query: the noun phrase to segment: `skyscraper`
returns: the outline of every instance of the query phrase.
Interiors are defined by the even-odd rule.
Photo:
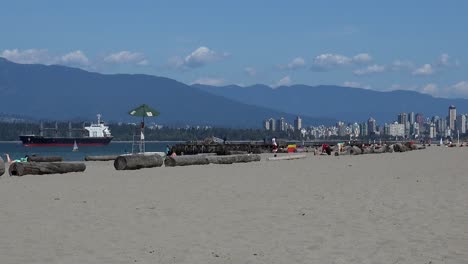
[[[449,108],[448,117],[448,123],[450,130],[455,130],[456,114],[456,107],[453,105],[452,104]]]
[[[370,135],[375,134],[376,130],[376,120],[371,117],[372,118],[369,118],[367,123],[368,129],[368,135]]]
[[[277,128],[279,128],[276,130],[281,131],[285,131],[286,129],[286,122],[284,118],[282,116],[279,120],[278,118]]]
[[[466,115],[458,115],[456,121],[456,127],[457,131],[461,134],[465,134],[466,132]]]
[[[302,120],[298,115],[297,117],[294,121],[294,129],[298,130],[297,131],[301,130],[302,126]]]
[[[276,120],[274,118],[270,118],[269,120],[270,126],[271,131],[276,131]]]
[[[411,125],[412,125],[414,124],[416,120],[415,119],[415,114],[414,112],[410,112],[408,115],[408,120]]]

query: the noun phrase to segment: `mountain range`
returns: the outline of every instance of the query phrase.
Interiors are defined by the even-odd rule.
[[[252,128],[260,127],[264,119],[284,117],[290,124],[298,114],[302,117],[304,125],[333,124],[338,120],[349,122],[361,122],[373,116],[379,123],[395,121],[399,112],[419,112],[428,117],[433,115],[446,116],[450,105],[455,105],[460,113],[468,113],[468,99],[452,99],[438,98],[412,91],[400,91],[382,92],[357,88],[334,86],[312,86],[302,85],[282,86],[274,89],[264,85],[257,85],[242,87],[233,85],[220,87],[203,85],[188,85],[168,78],[139,74],[102,74],[59,65],[18,64],[0,57],[0,112],[11,116],[53,120],[94,120],[96,114],[101,113],[106,121],[138,122],[139,120],[126,114],[129,110],[143,103],[147,104],[158,110],[162,114],[149,122],[177,126],[192,125],[206,125],[223,127]]]
[[[412,91],[400,90],[384,92],[366,89],[325,85],[318,86],[296,85],[279,87],[274,89],[264,85],[255,85],[247,87],[242,87],[233,85],[220,87],[201,85],[192,85],[202,90],[244,103],[273,108],[280,111],[287,111],[304,115],[317,115],[333,117],[340,120],[350,122],[362,122],[372,117],[380,123],[396,121],[398,113],[407,112],[423,113],[427,117],[435,116],[446,117],[448,113],[448,106],[456,105],[458,113],[468,113],[468,99],[454,99],[438,98]]]
[[[271,108],[251,105],[239,102],[198,89],[168,78],[137,74],[102,74],[59,65],[18,64],[0,57],[0,112],[10,114],[27,116],[31,118],[55,120],[94,120],[97,113],[101,113],[106,121],[138,122],[140,120],[128,115],[128,111],[141,104],[145,103],[158,110],[162,114],[150,121],[160,124],[181,126],[186,125],[209,125],[213,126],[246,128],[251,127],[260,127],[263,120],[270,117],[278,118],[282,116],[291,121],[296,117],[297,113],[284,111],[278,111]],[[332,118],[308,116],[304,115],[303,122],[307,124],[333,124],[336,120]]]

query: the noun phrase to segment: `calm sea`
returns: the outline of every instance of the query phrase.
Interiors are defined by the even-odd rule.
[[[63,157],[65,161],[83,161],[85,156],[90,155],[117,155],[131,152],[132,148],[132,143],[124,142],[112,142],[107,146],[101,146],[97,147],[89,146],[83,146],[79,147],[79,151],[75,152],[72,151],[72,147],[25,147],[19,142],[13,142],[9,143],[0,143],[0,154],[6,162],[6,158],[5,153],[8,153],[12,159],[17,159],[25,156],[34,154],[44,156],[59,156]],[[166,145],[171,146],[181,142],[147,142],[145,147],[147,152],[156,152],[165,151]]]

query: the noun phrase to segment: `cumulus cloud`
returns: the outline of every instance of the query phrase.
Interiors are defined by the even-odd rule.
[[[104,58],[105,63],[126,64],[132,63],[139,65],[146,65],[149,63],[148,61],[142,53],[127,51],[122,51],[110,54]]]
[[[257,72],[255,68],[251,67],[246,67],[245,69],[244,67],[244,72],[248,75],[252,77],[255,76],[256,76]]]
[[[169,61],[169,65],[175,68],[196,68],[201,67],[209,63],[221,60],[230,55],[227,53],[222,53],[216,52],[204,46],[201,46],[191,53],[184,58],[178,57],[171,58]]]
[[[366,53],[362,53],[355,55],[353,58],[353,62],[358,63],[367,63],[372,61],[372,58],[370,54]]]
[[[279,66],[280,69],[285,69],[294,70],[302,68],[306,66],[306,63],[304,58],[300,57],[296,57],[290,62],[286,65]]]
[[[223,79],[211,78],[200,78],[190,83],[193,84],[198,84],[214,86],[220,86],[225,84],[225,82]]]
[[[438,91],[438,86],[435,84],[431,83],[422,87],[422,89],[420,91],[423,93],[429,94],[433,96],[434,96],[438,95],[439,89]]]
[[[461,81],[449,87],[448,90],[453,96],[460,96],[466,98],[468,97],[468,81]]]
[[[448,54],[444,53],[445,54],[441,54],[436,64],[436,65],[443,66],[449,66],[450,64],[450,56]]]
[[[274,86],[274,87],[287,86],[291,84],[291,80],[290,76],[286,76],[284,77],[277,82]]]
[[[75,50],[77,51],[73,51],[64,55],[59,58],[58,63],[68,65],[74,65],[85,66],[89,65],[90,62],[87,56],[80,50]]]
[[[362,69],[358,69],[352,72],[356,75],[366,75],[374,73],[380,73],[385,71],[386,69],[384,65],[379,65],[376,64],[372,65]]]
[[[363,64],[372,61],[372,57],[366,53],[361,53],[356,55],[352,57],[348,57],[343,55],[338,54],[326,53],[327,54],[322,54],[315,57],[313,61],[313,64],[311,68],[314,71],[326,71],[331,70],[345,66],[356,64]]]
[[[434,73],[434,69],[431,64],[424,64],[424,65],[419,68],[418,68],[413,71],[413,75],[432,75]]]
[[[47,50],[43,49],[25,49],[27,50],[12,49],[10,50],[8,49],[2,51],[1,56],[11,61],[18,63],[26,64],[30,64],[39,63],[48,64],[52,63],[52,59],[49,55]]]
[[[343,84],[343,86],[348,87],[356,88],[371,89],[371,86],[369,85],[365,85],[358,82],[349,81],[345,81]]]

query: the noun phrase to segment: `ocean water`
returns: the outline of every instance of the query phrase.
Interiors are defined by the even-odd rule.
[[[11,142],[6,143],[0,143],[0,154],[6,162],[6,158],[5,153],[8,153],[12,159],[17,159],[25,156],[34,154],[42,156],[59,156],[63,157],[64,161],[83,161],[85,156],[90,155],[116,155],[128,153],[132,151],[132,143],[126,142],[112,142],[106,146],[81,146],[77,152],[73,152],[71,147],[26,147],[21,144],[21,142]],[[161,152],[165,151],[167,145],[171,146],[181,142],[147,142],[145,148],[147,152]]]

